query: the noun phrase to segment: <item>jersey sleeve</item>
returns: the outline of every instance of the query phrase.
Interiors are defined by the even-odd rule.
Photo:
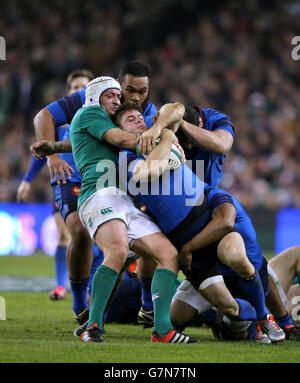
[[[234,201],[232,196],[227,192],[224,190],[217,188],[211,187],[206,189],[205,194],[206,194],[210,210],[213,211],[219,206],[226,203],[230,203],[234,205]]]
[[[213,109],[210,108],[205,110],[206,118],[210,119],[212,126],[211,130],[213,131],[220,130],[224,130],[231,134],[234,138],[234,129],[233,124],[231,120],[228,116]]]
[[[39,160],[35,158],[32,158],[31,163],[28,169],[23,178],[23,181],[29,182],[33,182],[32,181],[39,172],[43,166],[44,166],[47,161],[46,157],[45,157],[41,160]]]
[[[70,139],[70,126],[69,124],[65,131],[65,133],[62,140],[64,140],[62,141],[66,140]]]
[[[85,128],[90,135],[101,141],[104,133],[113,128],[117,128],[113,123],[109,117],[102,108],[87,108],[86,107],[87,111],[81,115],[79,124],[87,128]]]
[[[55,126],[63,125],[65,124],[69,124],[77,111],[77,110],[81,108],[85,101],[85,92],[86,88],[85,88],[72,94],[61,98],[59,100],[55,101],[48,105],[46,107],[53,117],[55,121]]]

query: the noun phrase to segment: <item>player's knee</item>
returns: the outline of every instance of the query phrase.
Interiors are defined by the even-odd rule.
[[[245,252],[239,249],[233,249],[229,258],[228,265],[229,266],[236,271],[237,274],[244,278],[251,277],[255,271],[254,267],[249,260]]]
[[[125,263],[128,256],[128,252],[129,250],[127,245],[125,244],[117,243],[117,242],[111,244],[103,249],[104,259],[103,264],[114,269],[118,271],[120,271]]]
[[[173,264],[178,264],[178,252],[174,246],[170,244],[170,246],[168,243],[168,245],[161,247],[158,248],[157,252],[160,262],[169,262]]]
[[[222,301],[218,304],[216,308],[222,312],[226,315],[230,317],[237,317],[239,313],[239,308],[237,303],[233,298],[232,300],[226,301]]]
[[[74,228],[73,226],[70,235],[71,233],[72,242],[82,246],[90,242],[91,240],[90,236],[86,229],[81,225],[74,225]]]

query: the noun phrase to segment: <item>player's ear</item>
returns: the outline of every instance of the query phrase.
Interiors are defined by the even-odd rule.
[[[199,127],[202,128],[203,127],[203,123],[201,118],[199,115]]]

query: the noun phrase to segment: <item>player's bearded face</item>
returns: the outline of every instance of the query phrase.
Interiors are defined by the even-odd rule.
[[[120,124],[123,130],[134,133],[142,133],[148,129],[145,123],[143,116],[139,111],[135,110],[129,110],[125,112],[124,113],[120,120]]]
[[[113,116],[118,109],[120,105],[121,92],[119,90],[115,89],[109,89],[102,93],[102,94],[100,98],[100,104],[105,111],[110,115],[108,116]]]
[[[139,106],[142,106],[146,99],[147,99],[149,90],[149,78],[147,77],[136,77],[132,75],[127,74],[124,79],[124,80],[121,84],[122,89],[122,93],[124,101],[127,102],[129,101],[134,103]]]

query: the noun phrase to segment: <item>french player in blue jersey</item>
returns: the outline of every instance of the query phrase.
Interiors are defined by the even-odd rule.
[[[70,236],[60,212],[57,202],[53,199],[53,217],[54,217],[58,235],[57,244],[54,255],[54,268],[55,272],[56,286],[49,294],[51,300],[60,300],[65,299],[67,291],[68,271],[66,260],[67,247],[70,240]],[[30,165],[19,186],[17,192],[17,202],[28,202],[32,182],[35,177],[47,162],[45,157],[41,160],[32,157]],[[60,129],[63,137],[65,128]],[[57,135],[57,139],[60,140],[59,135]]]
[[[193,167],[194,171],[197,160],[204,160],[204,179],[210,186],[218,186],[220,180],[223,172],[222,168],[226,155],[230,150],[232,146],[234,137],[234,130],[232,122],[229,117],[211,108],[202,109],[197,106],[188,105],[185,109],[185,113],[177,132],[177,136],[184,149],[187,160],[192,160]],[[269,275],[269,293],[266,298],[267,307],[272,307],[272,313],[275,317],[281,328],[285,329],[292,325],[292,320],[276,293],[276,289]]]
[[[231,119],[226,115],[211,108],[202,109],[195,106],[189,105],[185,107],[185,114],[178,129],[177,136],[184,149],[185,153],[187,159],[192,161],[192,167],[194,172],[197,161],[204,161],[204,181],[211,186],[218,187],[223,172],[222,167],[227,154],[230,150],[232,146],[234,138],[234,128]]]
[[[54,300],[64,299],[66,295],[66,291],[68,276],[68,269],[66,259],[67,249],[71,239],[69,232],[65,224],[65,220],[67,212],[62,212],[62,197],[57,195],[57,189],[61,182],[66,183],[65,179],[62,180],[58,173],[51,172],[51,183],[54,194],[54,216],[58,232],[58,244],[54,257],[56,281],[57,285],[55,289],[50,292],[50,298]],[[48,162],[46,157],[44,157],[40,160],[33,158],[29,168],[25,175],[18,189],[17,196],[18,201],[24,201],[28,198],[28,194],[30,190],[31,182],[41,169]],[[89,71],[85,69],[79,69],[71,72],[68,76],[66,82],[66,87],[69,94],[71,94],[81,89],[93,78],[93,74]],[[67,172],[72,182],[80,182],[80,177],[76,169],[74,161],[71,154],[65,153],[58,156],[68,163]],[[59,125],[55,127],[55,140],[59,142],[63,140],[67,130],[67,125]],[[76,191],[73,191],[73,200],[75,197]]]
[[[230,311],[230,315],[237,315],[234,309],[234,300],[228,297],[227,303],[233,305],[224,307],[224,301],[218,301],[219,296],[226,297],[226,289],[223,280],[215,266],[217,258],[223,275],[236,275],[239,287],[255,308],[257,318],[268,334],[272,341],[284,340],[284,332],[277,326],[265,305],[265,297],[261,279],[258,271],[262,271],[262,276],[267,276],[266,269],[267,264],[256,241],[255,231],[246,213],[237,200],[227,192],[207,185],[199,180],[189,167],[184,164],[178,169],[170,173],[168,178],[161,177],[149,183],[149,177],[158,174],[154,167],[150,165],[152,160],[156,160],[160,176],[164,170],[163,161],[167,162],[172,142],[175,136],[170,130],[166,130],[156,148],[145,159],[132,152],[124,151],[125,155],[121,158],[121,173],[124,166],[128,169],[128,190],[138,200],[145,205],[150,214],[154,216],[163,231],[180,252],[180,262],[188,280],[216,307],[221,308],[222,312]],[[114,119],[116,124],[126,131],[140,133],[148,129],[144,122],[144,129],[140,111],[130,105],[123,104],[116,113]],[[238,307],[237,311],[242,319],[244,309],[250,317],[250,312],[238,301]],[[183,182],[181,193],[175,192],[175,188]],[[187,185],[194,185],[194,194],[187,190]],[[132,180],[138,183],[138,187],[129,188]],[[178,312],[182,318],[182,311],[180,306]],[[169,183],[169,187],[164,187],[164,182]],[[155,193],[151,193],[150,189],[154,187]],[[142,184],[148,188],[140,189]],[[163,190],[169,190],[165,195]],[[217,291],[220,286],[223,291]],[[203,202],[198,202],[203,197]]]
[[[221,177],[223,172],[222,166],[224,162],[226,155],[230,150],[232,146],[234,138],[234,128],[231,119],[226,115],[211,108],[202,109],[192,106],[186,106],[185,114],[176,135],[183,147],[187,159],[192,161],[191,167],[195,173],[197,161],[203,161],[204,165],[204,181],[211,186],[218,186]],[[151,326],[153,321],[152,315],[151,294],[150,296],[151,276],[156,266],[149,260],[140,260],[140,266],[145,276],[143,280],[144,289],[143,290],[145,303],[142,307],[139,313],[138,321],[146,327]],[[151,127],[151,121],[146,121],[147,126]]]

